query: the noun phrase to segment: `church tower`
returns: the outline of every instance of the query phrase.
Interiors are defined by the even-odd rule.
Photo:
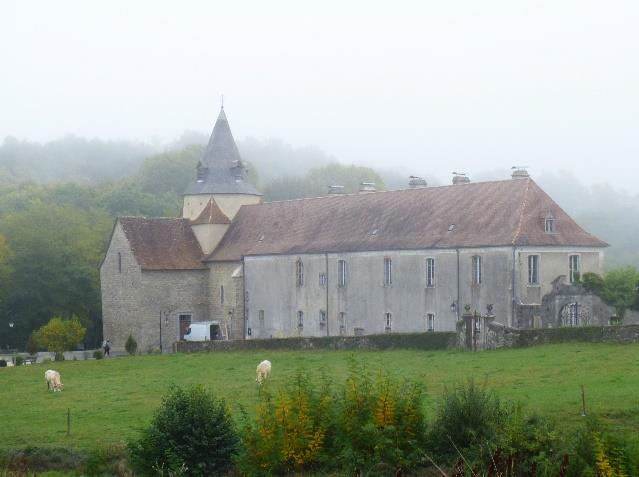
[[[225,232],[231,221],[241,206],[261,202],[261,194],[249,183],[247,170],[240,157],[239,152],[231,132],[228,121],[222,106],[202,159],[197,166],[196,179],[185,189],[182,216],[192,221],[194,232],[205,254],[213,250]]]

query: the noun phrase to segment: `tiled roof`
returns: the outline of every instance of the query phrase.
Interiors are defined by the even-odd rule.
[[[189,219],[170,218],[122,217],[118,219],[129,242],[136,259],[141,268],[145,270],[185,270],[206,268],[202,261],[203,255],[198,242],[192,230]]]
[[[532,179],[519,179],[395,191],[333,196],[258,204],[241,207],[219,245],[208,258],[215,261],[236,260],[249,255],[284,254],[468,247],[528,245],[557,245],[595,247],[603,247],[608,244],[582,230]],[[544,219],[549,212],[555,217],[557,232],[550,234],[544,232]]]
[[[231,222],[229,218],[223,213],[213,198],[211,198],[201,213],[196,219],[192,221],[192,225],[207,224],[230,224]]]

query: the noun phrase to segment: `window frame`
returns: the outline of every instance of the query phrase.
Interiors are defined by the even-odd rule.
[[[327,322],[327,314],[326,310],[320,309],[319,312],[319,324],[320,328],[322,328],[326,326]]]
[[[343,312],[339,312],[339,330],[344,333],[347,329],[347,321],[346,312],[341,311]]]
[[[385,257],[384,260],[384,281],[383,283],[384,287],[388,287],[392,286],[392,259],[389,257]]]
[[[471,282],[473,286],[478,286],[482,284],[482,273],[483,275],[482,266],[482,257],[479,255],[473,255],[471,259]]]
[[[427,257],[425,260],[426,282],[426,287],[431,288],[435,287],[435,258],[431,257]]]
[[[295,264],[295,273],[296,287],[303,287],[304,285],[304,266],[302,261],[301,258],[297,258]]]
[[[386,312],[384,315],[384,319],[385,331],[392,331],[392,313],[390,312]]]
[[[547,234],[552,234],[557,233],[556,219],[552,216],[548,216],[544,218],[544,232]]]
[[[426,331],[429,332],[434,332],[435,330],[435,314],[433,313],[427,313],[426,316]]]
[[[321,288],[325,288],[327,285],[328,280],[327,279],[327,274],[324,272],[320,272],[319,275],[319,285]]]
[[[304,313],[302,310],[298,310],[297,313],[297,327],[299,330],[303,329],[304,325]]]
[[[575,278],[575,274],[579,274],[580,276],[580,267],[581,263],[580,255],[578,254],[572,254],[570,255],[569,256],[569,283],[574,283],[576,282]],[[573,258],[575,259],[574,262],[576,265],[576,270],[573,266]]]
[[[529,254],[527,259],[528,267],[528,286],[540,286],[540,254]]]
[[[348,278],[348,273],[346,260],[341,259],[339,260],[338,261],[338,288],[341,288],[346,287]]]

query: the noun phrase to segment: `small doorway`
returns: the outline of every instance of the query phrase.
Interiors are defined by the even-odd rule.
[[[192,315],[190,314],[180,314],[179,317],[179,338],[181,341],[185,339],[184,338],[190,326],[192,319]]]

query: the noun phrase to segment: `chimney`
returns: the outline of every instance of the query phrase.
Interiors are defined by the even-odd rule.
[[[376,184],[373,182],[361,182],[360,185],[359,192],[376,192]]]
[[[426,180],[420,177],[416,176],[410,176],[409,179],[409,186],[411,189],[418,188],[423,188],[427,187],[427,183]]]
[[[512,172],[511,177],[513,179],[526,179],[530,177],[530,176],[527,170],[526,171],[527,166],[514,166],[512,167],[511,168]]]
[[[453,172],[453,177],[452,184],[454,185],[465,184],[470,183],[470,179],[467,177],[466,173],[463,173]]]
[[[344,186],[342,185],[329,185],[328,188],[328,194],[331,195],[335,195],[344,194]]]

